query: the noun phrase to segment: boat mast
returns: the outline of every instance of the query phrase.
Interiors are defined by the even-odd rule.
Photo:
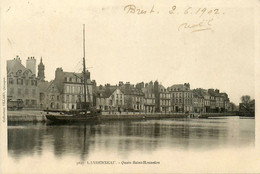
[[[84,91],[84,104],[85,112],[85,116],[87,116],[87,112],[86,97],[86,73],[85,58],[85,24],[83,24],[83,77],[84,87],[83,85]]]

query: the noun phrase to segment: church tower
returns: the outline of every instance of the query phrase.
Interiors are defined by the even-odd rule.
[[[38,78],[43,81],[45,80],[45,72],[44,74],[45,67],[43,63],[42,62],[42,56],[39,64],[38,67]]]

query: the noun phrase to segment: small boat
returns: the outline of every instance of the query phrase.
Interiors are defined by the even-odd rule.
[[[197,113],[189,113],[187,116],[187,118],[190,118],[197,119],[201,117],[201,114]]]

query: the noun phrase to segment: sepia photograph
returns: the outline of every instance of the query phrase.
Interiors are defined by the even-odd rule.
[[[136,1],[97,0],[61,1],[22,0],[1,2],[1,151],[1,174],[76,173],[229,173],[260,173],[259,129],[259,121],[256,103],[260,96],[259,70],[256,65],[260,63],[259,55],[259,1],[232,0],[228,1],[220,0],[212,1],[198,0],[194,1],[170,0],[161,2],[144,0]]]

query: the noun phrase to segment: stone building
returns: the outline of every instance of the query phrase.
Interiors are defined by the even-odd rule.
[[[97,91],[96,104],[97,109],[100,109],[104,111],[122,111],[124,107],[125,103],[124,102],[124,94],[118,87],[116,88],[110,88],[110,85],[106,85],[104,90],[102,87]]]
[[[34,109],[39,107],[39,87],[38,89],[39,80],[36,76],[36,59],[33,57],[29,57],[26,61],[26,67],[23,65],[21,60],[19,56],[15,56],[17,57],[12,60],[7,60],[7,98],[10,100],[16,100],[20,99],[22,100],[24,104],[24,108],[29,108]]]
[[[171,105],[174,112],[193,112],[193,94],[191,90],[190,89],[190,85],[189,83],[185,83],[183,84],[179,84],[173,85],[170,87],[168,87],[168,91],[170,92],[171,96]]]
[[[62,108],[68,110],[79,109],[83,107],[84,99],[84,88],[83,73],[65,72],[64,72],[62,68],[57,68],[55,72],[55,77],[54,82],[56,86],[60,93],[62,100]],[[86,78],[86,98],[87,106],[93,106],[93,87],[94,83],[90,79],[90,71],[89,73],[87,70],[85,80]]]
[[[193,92],[193,111],[197,113],[201,113],[205,112],[205,101],[203,96],[203,92],[202,89],[196,89],[192,90]]]
[[[49,82],[45,81],[41,81],[39,84],[39,107],[42,109],[62,109],[62,101],[63,99],[61,94],[59,90],[54,82],[54,81]]]
[[[135,85],[130,84],[130,82],[126,82],[126,84],[123,84],[121,81],[119,84],[119,88],[124,94],[124,109],[125,111],[129,111],[142,112],[144,109],[144,93],[139,89],[134,86]]]
[[[158,112],[171,112],[171,104],[170,100],[171,100],[169,91],[162,85],[157,82],[159,81],[155,81],[154,84],[155,101],[155,111]]]
[[[142,92],[144,93],[144,111],[147,112],[151,112],[149,113],[155,112],[155,96],[153,83],[152,80],[149,84],[147,83],[146,82],[145,87],[142,88]]]

